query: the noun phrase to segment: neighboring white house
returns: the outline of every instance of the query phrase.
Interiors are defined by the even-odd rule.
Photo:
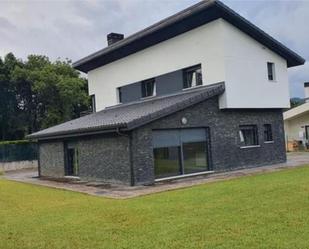
[[[309,81],[304,83],[305,92],[305,96],[306,102],[301,105],[291,109],[283,113],[284,120],[284,124],[287,146],[288,150],[292,150],[297,148],[308,148],[309,144],[309,87]]]

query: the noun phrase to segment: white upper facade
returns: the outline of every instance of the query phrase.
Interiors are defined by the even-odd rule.
[[[289,108],[289,95],[287,65],[286,60],[270,50],[246,34],[222,19],[218,19],[170,39],[108,64],[97,68],[88,72],[89,95],[95,94],[97,111],[102,110],[106,107],[118,104],[117,88],[123,86],[198,64],[201,64],[203,81],[203,85],[207,85],[225,81],[226,91],[220,98],[220,108]],[[267,62],[274,63],[275,80],[268,80]]]
[[[109,46],[74,63],[75,68],[88,74],[89,94],[94,96],[97,112],[107,107],[138,100],[147,97],[160,96],[185,90],[189,87],[214,84],[220,82],[225,82],[225,93],[219,97],[220,109],[235,108],[289,108],[288,68],[304,64],[304,59],[243,18],[218,0],[204,0],[153,25],[124,39],[122,34],[110,33],[107,38]]]

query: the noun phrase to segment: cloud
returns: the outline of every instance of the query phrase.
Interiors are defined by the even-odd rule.
[[[184,0],[180,1],[172,0],[79,0],[53,1],[49,0],[43,1],[18,1],[13,0],[5,2],[0,1],[0,57],[12,51],[17,57],[26,58],[28,54],[43,54],[48,56],[52,59],[60,58],[69,58],[73,60],[77,60],[106,46],[106,35],[111,32],[118,32],[123,33],[127,36],[144,28],[199,1],[197,0]],[[306,15],[309,11],[309,1],[245,1],[225,0],[224,2],[233,9],[277,39],[309,60],[309,25],[306,25],[307,19]],[[307,63],[305,66],[289,69],[289,77],[291,84],[291,96],[303,96],[303,81],[309,81],[309,67]]]

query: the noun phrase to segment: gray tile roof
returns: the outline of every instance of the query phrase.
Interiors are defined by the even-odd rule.
[[[86,134],[105,131],[115,131],[116,128],[127,130],[131,130],[147,123],[200,102],[213,96],[223,93],[225,88],[223,82],[184,91],[183,92],[166,96],[156,97],[145,100],[127,104],[122,104],[107,108],[101,111],[66,122],[40,131],[29,135],[28,138],[35,139],[43,139]]]

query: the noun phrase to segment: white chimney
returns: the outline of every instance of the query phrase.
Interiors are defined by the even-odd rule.
[[[305,82],[304,84],[305,96],[305,101],[308,102],[309,102],[309,82]]]

